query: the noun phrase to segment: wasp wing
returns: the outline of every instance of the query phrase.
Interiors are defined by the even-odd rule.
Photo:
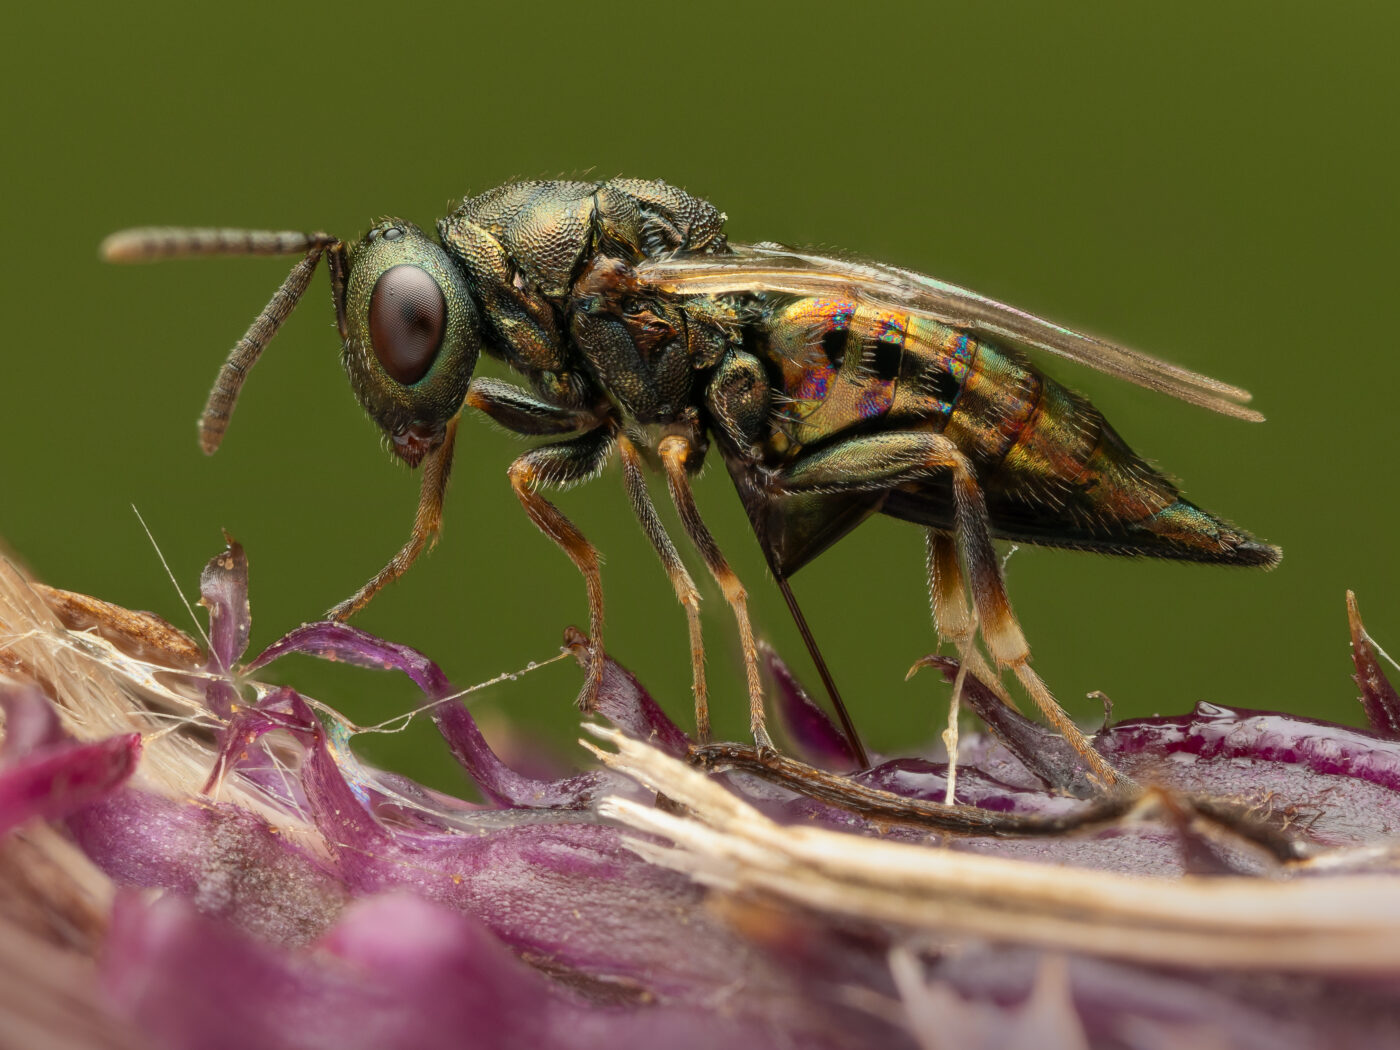
[[[760,293],[853,298],[927,316],[948,325],[1021,350],[1055,354],[1138,385],[1223,414],[1248,421],[1261,421],[1263,415],[1243,405],[1252,398],[1248,391],[1117,344],[1079,333],[975,292],[908,270],[883,264],[823,256],[769,244],[734,245],[732,255],[676,255],[647,260],[636,266],[639,279],[663,292],[680,295],[721,295]]]

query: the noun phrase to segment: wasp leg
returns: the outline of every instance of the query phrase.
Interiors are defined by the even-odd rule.
[[[940,639],[950,642],[958,650],[960,663],[967,663],[970,674],[977,678],[1004,703],[1014,710],[1019,710],[1017,703],[1001,684],[998,677],[990,668],[974,644],[978,624],[975,604],[969,608],[966,585],[957,555],[956,538],[952,534],[931,528],[927,534],[929,586],[935,626]],[[921,661],[911,668],[911,673],[924,665]]]
[[[775,475],[772,483],[777,491],[850,491],[884,488],[925,479],[943,470],[952,474],[955,509],[955,538],[962,563],[969,579],[983,638],[997,667],[1010,667],[1049,722],[1069,741],[1106,788],[1116,785],[1118,777],[1080,731],[1029,664],[1030,651],[1010,605],[990,535],[985,503],[971,463],[952,440],[940,434],[918,432],[874,435],[846,440],[815,452]]]
[[[751,729],[756,744],[761,748],[773,749],[772,741],[766,729],[763,697],[757,651],[748,614],[745,589],[729,565],[700,516],[694,501],[685,464],[694,451],[691,441],[680,435],[670,435],[659,442],[658,451],[667,475],[668,487],[687,534],[719,585],[736,618],[745,665],[750,704]]]
[[[565,484],[586,479],[600,470],[612,446],[612,431],[604,426],[606,419],[592,412],[549,403],[514,385],[483,377],[472,381],[464,402],[514,433],[535,436],[587,432],[574,439],[538,447],[516,459],[508,470],[512,487],[532,521],[562,549],[583,574],[590,606],[589,665],[579,704],[586,712],[594,709],[603,668],[603,599],[597,552],[559,509],[535,491],[538,484]]]
[[[419,502],[409,540],[384,568],[353,595],[327,612],[327,619],[343,621],[363,609],[378,592],[404,574],[412,565],[423,551],[435,543],[441,529],[443,503],[451,471],[458,420],[454,419],[448,423],[442,444],[425,456]]]
[[[497,423],[515,433],[530,436],[558,435],[592,429],[603,422],[595,413],[554,405],[533,396],[525,390],[512,384],[488,378],[476,378],[471,383],[464,401],[467,405],[484,413]]]
[[[603,598],[598,553],[577,528],[557,507],[538,493],[537,488],[540,484],[561,485],[584,480],[596,474],[602,467],[614,443],[613,435],[605,428],[599,428],[572,440],[540,446],[518,457],[510,466],[508,474],[514,492],[534,524],[561,548],[584,576],[589,606],[589,665],[584,686],[579,697],[579,706],[588,713],[595,709],[603,668]]]
[[[945,804],[952,805],[956,803],[956,779],[958,756],[960,702],[966,678],[970,656],[980,657],[975,648],[976,620],[967,606],[953,538],[931,529],[926,532],[927,570],[936,631],[940,637],[951,641],[959,655],[959,665],[950,700],[946,728],[942,735],[948,757]]]
[[[961,568],[958,561],[955,537],[945,532],[929,529],[926,534],[928,579],[935,627],[940,639],[950,642],[958,652],[959,666],[950,701],[947,727],[943,736],[948,755],[946,804],[954,804],[958,753],[958,719],[963,688],[969,671],[996,691],[1007,705],[1014,706],[976,647],[977,618],[969,606]],[[917,663],[910,673],[922,666]]]
[[[641,452],[627,436],[619,435],[617,439],[625,484],[635,515],[661,561],[687,617],[691,650],[692,678],[698,741],[709,743],[710,731],[707,688],[704,666],[704,649],[699,608],[700,596],[690,575],[658,516],[646,486]]]

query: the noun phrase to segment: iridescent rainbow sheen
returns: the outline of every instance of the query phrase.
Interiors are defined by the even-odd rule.
[[[1207,561],[1225,561],[1272,560],[1274,552],[1181,498],[1175,484],[1133,452],[1089,402],[1039,371],[1019,352],[992,344],[929,318],[838,297],[782,298],[768,306],[760,329],[780,406],[765,450],[771,466],[793,462],[810,449],[873,430],[932,431],[950,436],[972,463],[985,494],[994,535],[1026,542]],[[894,489],[883,502],[885,512],[946,530],[953,527],[952,496],[945,476]]]

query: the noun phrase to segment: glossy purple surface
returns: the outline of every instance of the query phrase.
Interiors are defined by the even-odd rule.
[[[60,818],[75,842],[121,889],[98,972],[110,1011],[162,1047],[612,1047],[616,1046],[993,1047],[1020,1045],[1304,1047],[1388,1045],[1400,1030],[1400,973],[1388,980],[1164,970],[996,944],[915,945],[916,986],[897,991],[887,957],[896,931],[715,898],[680,874],[645,863],[591,807],[602,792],[652,800],[644,790],[593,768],[549,778],[518,773],[496,755],[461,702],[436,705],[432,717],[490,805],[467,804],[358,763],[340,726],[287,686],[239,707],[222,731],[206,797],[171,798],[126,782],[141,753],[135,736],[80,744],[65,740],[36,692],[7,698],[7,744],[0,756],[0,825]],[[1390,843],[1400,825],[1400,743],[1384,734],[1263,712],[1200,705],[1189,715],[1116,723],[1094,739],[1114,766],[1167,796],[1231,799],[1310,849]],[[776,818],[960,850],[1139,874],[1279,874],[1278,862],[1253,847],[1165,815],[1043,839],[962,838],[871,822],[737,775],[725,781]],[[1046,729],[1004,708],[972,679],[966,697],[1000,737],[964,736],[957,798],[997,812],[1058,816],[1087,807],[1078,760]],[[303,626],[265,650],[250,669],[293,651],[407,674],[431,701],[452,696],[454,687],[424,654],[340,623]],[[603,676],[600,710],[616,724],[676,755],[689,743],[627,671],[610,661]],[[803,757],[820,766],[850,762],[839,732],[774,656],[779,715]],[[204,577],[220,660],[236,662],[247,640],[246,564],[227,553]],[[909,798],[942,799],[947,767],[933,751],[889,759],[858,775],[863,782]],[[220,799],[231,776],[259,791],[282,821]],[[231,682],[216,682],[208,703],[216,711],[239,697]],[[1375,708],[1391,703],[1370,670],[1360,671]],[[1063,966],[1059,997],[1045,993],[1047,967]]]

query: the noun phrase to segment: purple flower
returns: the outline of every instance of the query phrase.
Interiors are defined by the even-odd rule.
[[[232,541],[200,580],[211,640],[204,651],[158,618],[32,584],[7,565],[0,572],[4,737],[0,760],[0,902],[0,965],[11,959],[10,995],[0,999],[0,1031],[29,1032],[27,1045],[212,1047],[1010,1046],[1033,1038],[1048,1045],[1161,1046],[1201,1039],[1225,1046],[1379,1045],[1400,1028],[1400,890],[1393,841],[1400,826],[1400,709],[1352,607],[1353,644],[1371,731],[1202,704],[1191,715],[1116,723],[1095,737],[1102,754],[1146,790],[1106,811],[1059,738],[1008,710],[971,677],[966,698],[997,735],[963,740],[956,797],[1002,829],[994,835],[959,834],[835,807],[736,768],[707,776],[684,762],[690,742],[625,670],[610,661],[603,676],[600,766],[552,779],[515,771],[496,756],[439,668],[419,652],[338,623],[307,624],[240,667],[249,634],[245,556]],[[325,704],[249,676],[290,651],[406,673],[487,806],[448,797],[355,758],[352,727]],[[795,747],[815,765],[848,772],[853,760],[841,736],[771,653],[777,706]],[[935,753],[894,757],[852,777],[873,798],[938,803],[946,789],[946,764]]]

